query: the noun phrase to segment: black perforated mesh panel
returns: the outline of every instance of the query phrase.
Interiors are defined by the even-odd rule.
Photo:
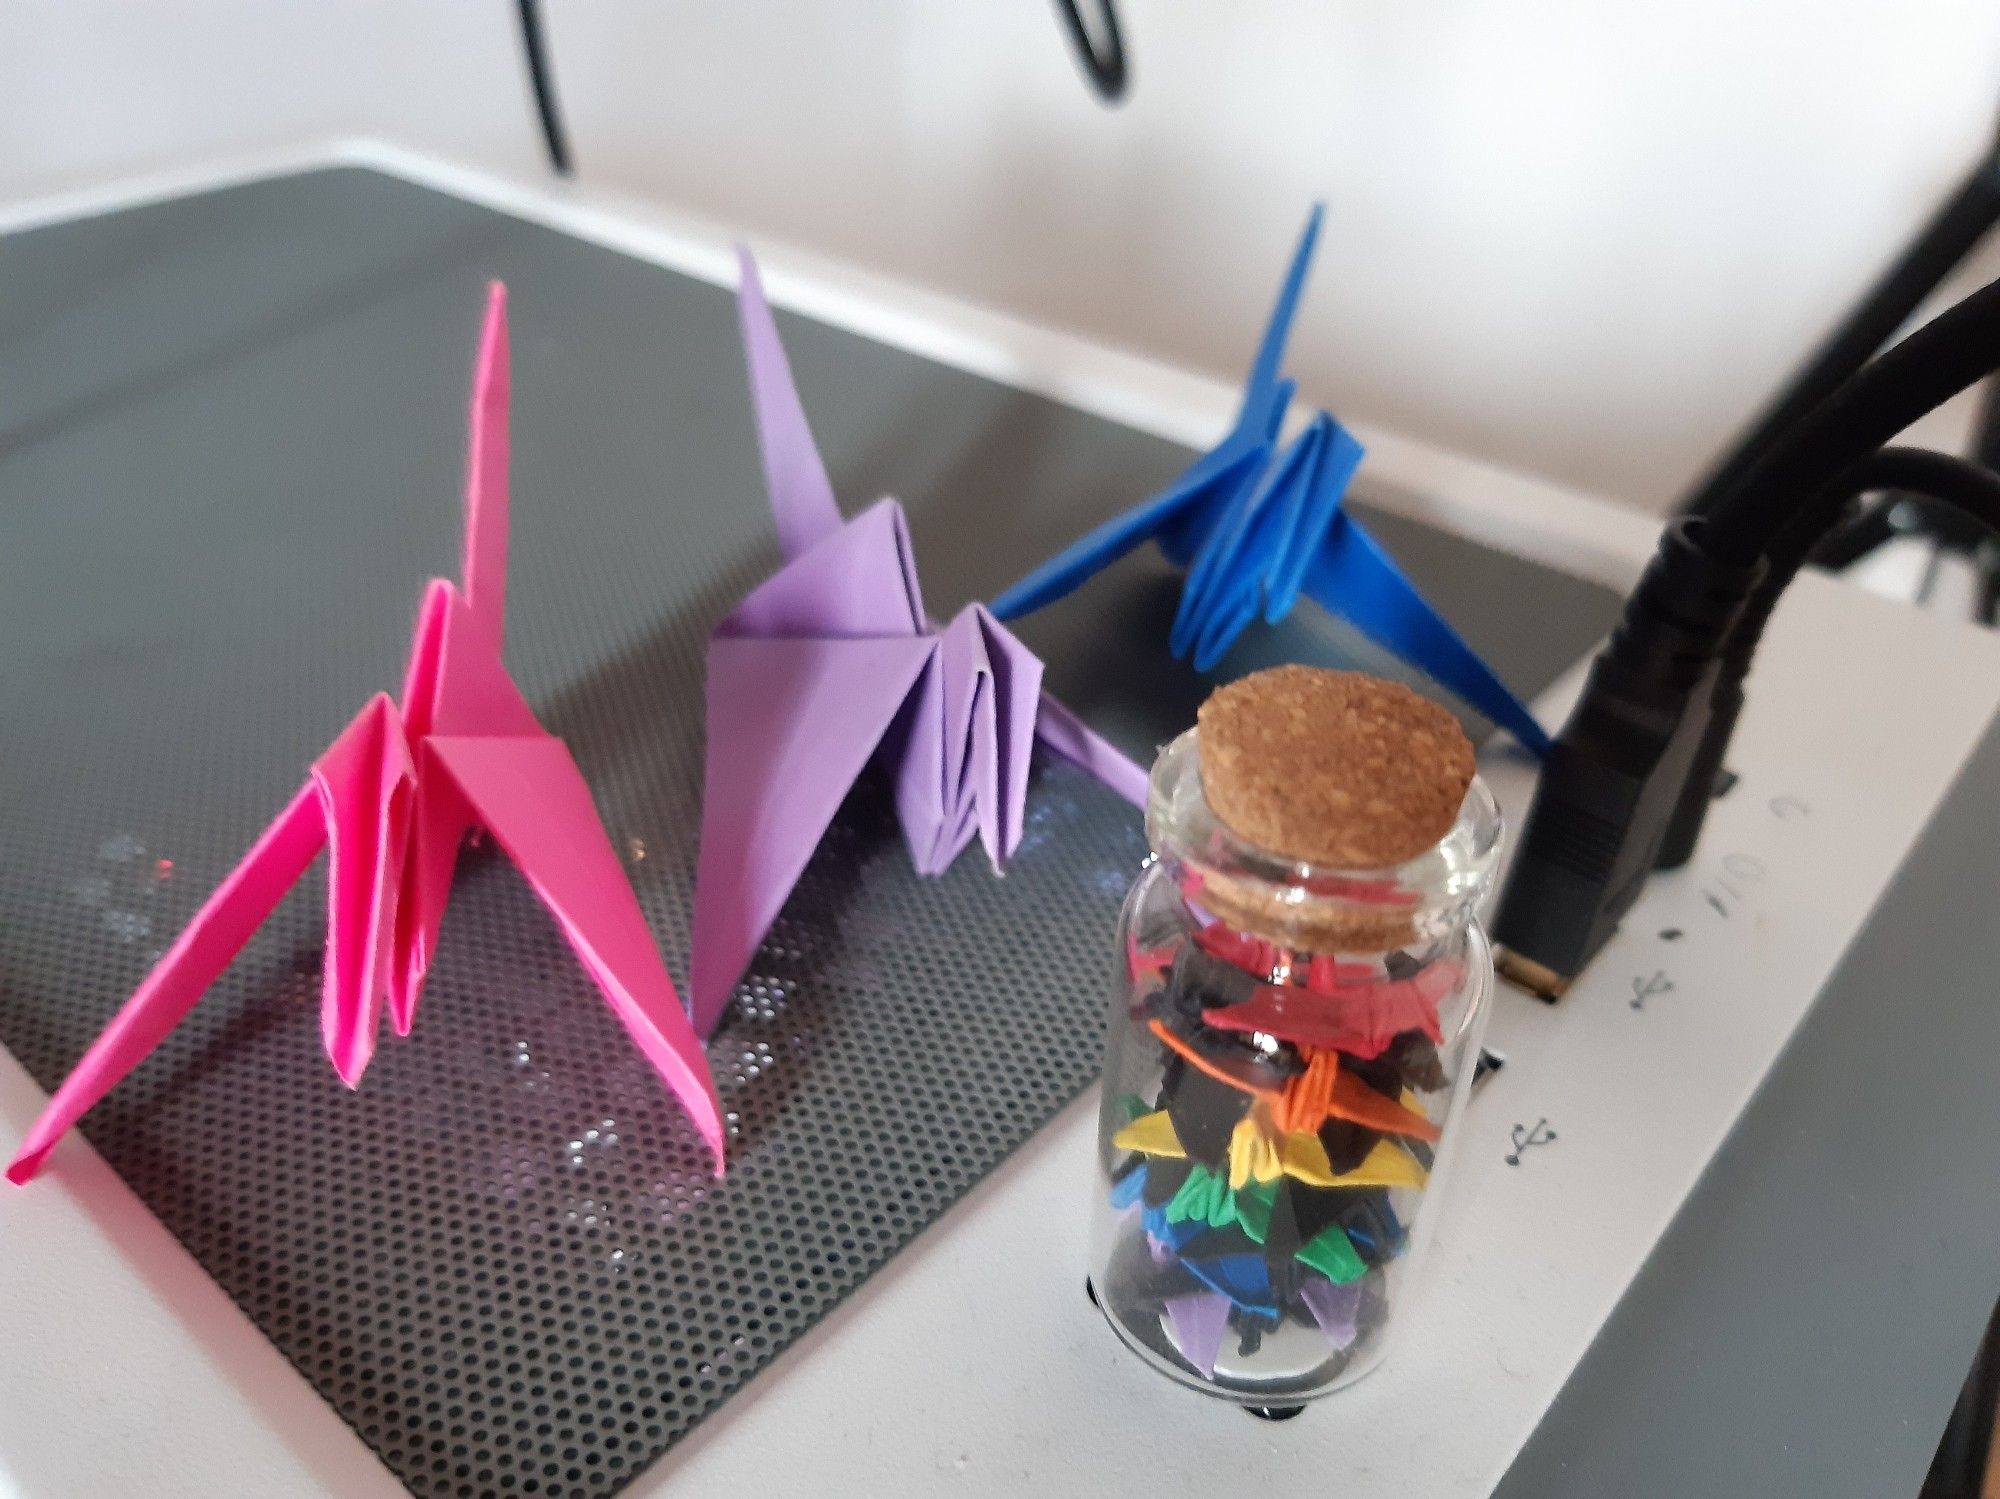
[[[394,686],[422,578],[454,567],[463,402],[484,277],[507,277],[515,306],[515,515],[509,665],[583,767],[671,968],[683,977],[700,782],[702,645],[713,619],[774,564],[727,297],[713,289],[368,173],[334,171],[10,238],[0,309],[0,1042],[52,1087],[369,691]],[[697,1143],[517,875],[488,851],[466,854],[414,1036],[384,1040],[358,1094],[343,1090],[318,1047],[319,879],[316,872],[169,1042],[86,1122],[91,1141],[325,1398],[419,1495],[606,1495],[631,1478],[950,1204],[1092,1078],[1115,907],[1144,850],[1134,813],[1071,769],[1039,766],[1022,850],[998,879],[975,850],[938,880],[914,877],[879,784],[864,781],[824,843],[710,1051],[732,1128],[730,1176],[711,1185]],[[909,503],[930,607],[941,616],[1017,575],[1057,536],[1162,481],[1184,458],[1171,447],[832,331],[785,321],[807,403],[849,506],[890,489]],[[1138,558],[1024,629],[1060,692],[1139,753],[1184,723],[1203,684],[1157,653],[1173,579]],[[1529,688],[1584,646],[1610,600],[1562,578],[1505,564],[1585,604],[1529,663],[1502,661]],[[1353,643],[1314,611],[1257,644],[1267,655],[1346,660]]]
[[[458,884],[437,974],[412,1039],[384,1045],[356,1096],[340,1087],[317,1048],[317,910],[297,900],[157,1057],[90,1120],[90,1138],[399,1475],[422,1494],[603,1494],[629,1478],[876,1267],[1088,1081],[1095,1063],[1095,970],[1137,840],[1127,817],[1071,772],[1039,776],[1029,838],[1001,884],[974,857],[931,882],[913,877],[885,796],[859,794],[828,838],[710,1052],[732,1131],[730,1175],[711,1183],[704,1152],[504,859],[470,858]],[[10,927],[32,908],[38,941],[9,943],[13,992],[77,997],[34,1025],[9,1004],[8,1038],[31,1072],[53,1083],[104,1009],[234,854],[194,821],[78,846],[70,830],[90,825],[89,791],[80,785],[10,856],[76,871],[59,889],[5,888]],[[685,932],[689,880],[673,840],[690,838],[692,809],[652,805],[608,817],[626,843],[652,833],[632,875],[664,933]],[[175,851],[171,879],[155,874],[160,848]]]

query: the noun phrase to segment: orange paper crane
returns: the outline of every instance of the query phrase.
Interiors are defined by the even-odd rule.
[[[6,1171],[17,1184],[32,1178],[60,1136],[150,1052],[189,1011],[325,847],[331,856],[321,1021],[325,1048],[342,1081],[356,1086],[371,1056],[385,1005],[395,1032],[407,1035],[433,957],[461,843],[475,827],[488,832],[525,876],[637,1045],[679,1100],[722,1168],[724,1125],[709,1068],[580,772],[564,745],[540,726],[502,663],[507,549],[509,372],[504,286],[490,290],[472,400],[463,590],[443,578],[430,581],[419,612],[400,707],[384,693],[372,699],[312,767],[305,784],[206,902],[58,1089]]]

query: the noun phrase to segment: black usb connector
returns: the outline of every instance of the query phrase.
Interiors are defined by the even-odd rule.
[[[1883,447],[1910,424],[2000,367],[2000,281],[1982,288],[1862,369],[1795,423],[1702,517],[1683,519],[1668,530],[1546,760],[1493,928],[1502,973],[1543,998],[1556,999],[1614,932],[1654,868],[1684,862],[1692,850],[1742,702],[1743,685],[1766,621],[1806,556],[1856,492],[1889,486],[1919,489],[2000,531],[2000,480],[1962,460]]]
[[[1554,1000],[1610,935],[1652,871],[1692,764],[1704,741],[1721,646],[1757,584],[1762,564],[1744,568],[1717,562],[1698,544],[1703,520],[1689,517],[1669,528],[1610,641],[1591,667],[1581,697],[1546,759],[1494,928],[1504,974],[1542,997]]]

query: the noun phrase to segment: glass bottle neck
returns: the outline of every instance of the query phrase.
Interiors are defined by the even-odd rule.
[[[1458,947],[1497,866],[1501,839],[1501,814],[1483,782],[1474,777],[1455,824],[1438,844],[1398,866],[1375,869],[1330,868],[1279,856],[1239,838],[1213,815],[1202,792],[1197,736],[1191,729],[1163,750],[1151,772],[1147,818],[1148,839],[1164,870],[1199,925],[1218,922],[1250,943],[1267,943],[1275,965],[1348,956],[1379,963],[1395,952],[1423,963]]]

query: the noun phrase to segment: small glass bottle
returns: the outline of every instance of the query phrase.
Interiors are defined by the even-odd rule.
[[[1493,965],[1475,910],[1498,861],[1502,820],[1488,789],[1474,776],[1448,834],[1418,856],[1386,869],[1329,868],[1275,855],[1240,839],[1213,814],[1203,789],[1197,731],[1188,731],[1164,750],[1152,771],[1146,824],[1153,855],[1124,906],[1099,1127],[1091,1291],[1113,1329],[1150,1364],[1182,1383],[1269,1413],[1286,1411],[1358,1379],[1383,1359],[1390,1325],[1434,1217],[1446,1142],[1467,1098],[1488,1011]]]

